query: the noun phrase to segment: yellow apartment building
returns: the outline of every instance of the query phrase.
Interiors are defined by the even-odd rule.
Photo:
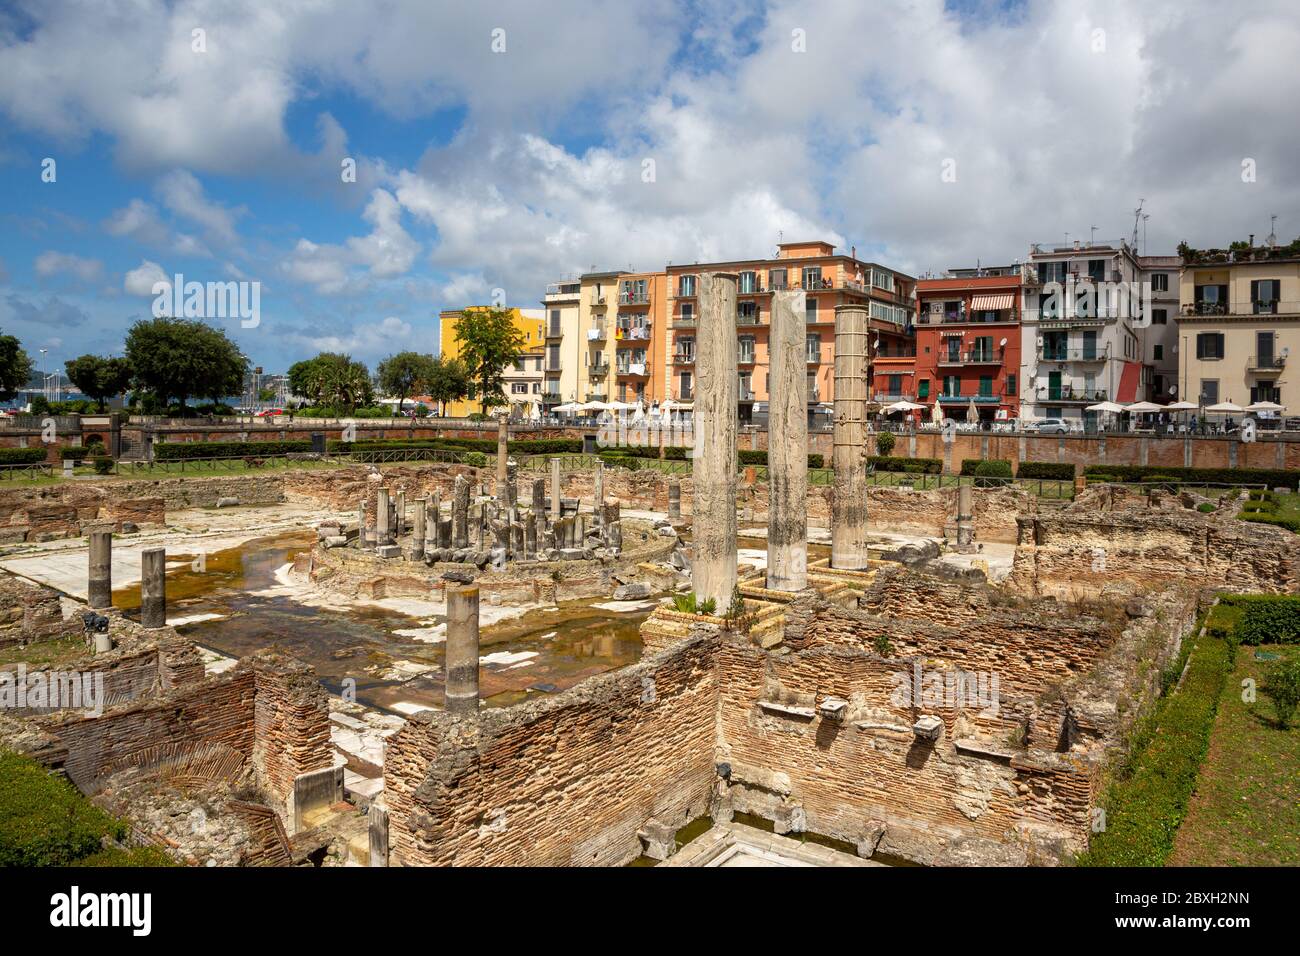
[[[472,321],[474,312],[486,310],[493,307],[480,305],[441,311],[439,315],[440,325],[440,355],[445,359],[458,358],[460,353],[456,332],[461,322]],[[512,324],[525,336],[524,349],[526,353],[543,345],[545,341],[545,316],[541,309],[521,309],[516,307],[508,310],[511,314]],[[480,410],[480,403],[475,400],[464,400],[447,404],[447,417],[465,417]],[[508,390],[512,386],[508,383],[503,387],[506,391],[505,398],[509,402],[512,397]]]

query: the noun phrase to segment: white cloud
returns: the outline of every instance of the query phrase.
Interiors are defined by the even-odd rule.
[[[163,177],[157,185],[157,192],[164,205],[174,214],[198,225],[209,235],[219,241],[232,244],[237,241],[235,226],[236,217],[243,213],[244,209],[232,210],[206,198],[202,185],[192,173],[184,170],[177,170]]]
[[[160,245],[166,242],[168,233],[167,227],[162,221],[156,208],[151,204],[139,198],[133,198],[126,207],[116,210],[105,220],[103,225],[106,232],[116,237],[129,238],[150,245]]]
[[[39,254],[34,263],[35,274],[42,278],[49,278],[61,275],[70,275],[79,282],[90,283],[98,280],[103,275],[103,263],[96,259],[84,258],[76,255],[49,250]]]
[[[379,279],[393,278],[408,272],[419,252],[419,245],[401,226],[401,206],[391,193],[381,189],[375,189],[362,217],[372,226],[372,232],[365,236],[348,238],[345,245],[318,244],[304,238],[299,240],[292,252],[282,263],[281,268],[291,279],[314,286],[321,293],[334,294],[346,291],[358,291],[367,287],[366,279],[353,271],[364,266],[370,276]]]
[[[158,263],[150,260],[142,260],[140,266],[127,272],[124,277],[123,289],[127,294],[135,296],[153,296],[155,283],[160,282],[167,283],[170,288],[171,278]]]

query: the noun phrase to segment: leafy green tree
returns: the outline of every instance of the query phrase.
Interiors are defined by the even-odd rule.
[[[504,370],[519,358],[526,344],[524,333],[513,325],[511,310],[491,308],[475,308],[466,310],[455,331],[461,357],[469,371],[469,377],[484,414],[493,406],[506,404],[507,400],[503,392]]]
[[[1272,700],[1281,729],[1288,729],[1291,721],[1300,703],[1300,657],[1280,661],[1272,665],[1266,673],[1264,681],[1260,687],[1261,692]]]
[[[248,360],[239,349],[223,332],[200,321],[164,317],[138,321],[128,330],[125,352],[126,360],[132,371],[133,386],[137,391],[151,394],[164,406],[174,401],[183,405],[191,397],[205,397],[216,401],[223,397],[240,393],[249,367]]]
[[[426,385],[432,374],[431,366],[434,361],[432,356],[412,351],[404,351],[390,356],[383,360],[377,368],[378,383],[387,395],[399,397],[398,414],[402,413],[405,398],[413,394],[421,387]]]
[[[440,404],[440,415],[445,417],[447,403],[461,400],[467,396],[469,391],[469,372],[464,362],[457,358],[446,359],[439,357],[432,360],[429,371],[429,378],[425,384],[429,397]]]
[[[0,335],[0,401],[9,401],[28,385],[34,367],[31,359],[23,349],[17,338],[11,335]]]
[[[314,358],[296,363],[287,372],[292,393],[307,398],[311,404],[330,408],[342,412],[349,412],[360,406],[368,405],[373,399],[373,390],[368,369],[363,363],[353,360],[349,355],[338,353],[321,353]]]
[[[102,412],[106,407],[106,400],[125,392],[130,385],[132,376],[130,365],[125,359],[87,354],[65,362],[65,367],[69,380],[84,394],[97,402],[98,410]]]

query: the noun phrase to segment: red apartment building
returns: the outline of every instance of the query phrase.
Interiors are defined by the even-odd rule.
[[[915,376],[915,401],[932,407],[937,400],[946,416],[963,422],[973,398],[982,423],[1018,418],[1021,377],[1021,271],[1015,266],[953,270],[945,277],[916,281],[917,298]]]

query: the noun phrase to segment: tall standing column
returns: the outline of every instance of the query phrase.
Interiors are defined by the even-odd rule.
[[[737,521],[736,517],[738,388],[737,370],[736,275],[725,273],[703,273],[698,278],[699,318],[696,363],[698,386],[694,406],[695,434],[693,468],[694,556],[692,565],[696,596],[701,601],[714,600],[718,614],[728,609],[737,580]]]
[[[508,479],[508,424],[505,415],[499,417],[497,443],[496,484],[495,494],[499,501],[504,501]]]
[[[406,527],[406,494],[404,490],[400,490],[396,493],[395,500],[395,535],[400,536],[405,533]]]
[[[165,573],[165,548],[155,548],[142,551],[142,562],[140,620],[144,628],[161,628],[166,624]]]
[[[375,529],[376,546],[381,547],[390,543],[390,507],[389,490],[381,488],[377,493],[377,499]]]
[[[769,357],[769,434],[777,437],[768,447],[768,483],[769,487],[766,588],[782,591],[799,591],[807,587],[807,500],[808,486],[807,463],[807,343],[806,292],[802,290],[779,290],[772,293]]]
[[[90,608],[101,608],[110,607],[112,603],[111,596],[112,587],[111,564],[112,531],[95,531],[90,533],[89,544],[88,592],[88,603]]]
[[[835,308],[834,422],[833,443],[832,551],[831,566],[838,569],[858,570],[868,566],[866,484],[865,469],[862,457],[865,446],[867,381],[866,376],[868,314],[866,306],[842,305]]]
[[[974,536],[973,513],[973,489],[971,485],[960,484],[958,490],[957,529],[957,545],[962,548],[970,548],[973,544]]]
[[[452,547],[459,549],[467,548],[469,544],[469,481],[462,475],[457,475],[454,482],[452,505]]]
[[[413,557],[418,558],[423,556],[424,552],[426,532],[427,511],[430,499],[424,498],[417,498],[415,502],[415,511],[414,526],[410,551]]]
[[[593,512],[598,516],[603,505],[604,501],[603,466],[603,462],[597,460],[595,468],[594,486],[593,497]]]
[[[479,706],[479,612],[480,598],[478,586],[452,587],[447,588],[447,617],[445,709],[449,714],[477,715]]]
[[[555,521],[559,519],[561,512],[560,462],[559,457],[550,458],[551,490],[551,520]]]

